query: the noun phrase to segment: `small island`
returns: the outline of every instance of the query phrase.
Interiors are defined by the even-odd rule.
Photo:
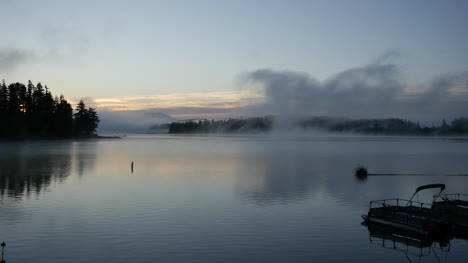
[[[462,136],[468,134],[468,117],[461,117],[453,119],[450,124],[443,120],[441,125],[437,126],[432,125],[430,127],[422,125],[418,122],[395,118],[379,119],[351,119],[327,117],[312,117],[290,122],[287,126],[275,126],[275,117],[271,116],[242,119],[214,120],[189,120],[176,122],[172,122],[169,126],[169,134],[194,134],[217,133],[235,133],[240,134],[269,132],[276,128],[283,130],[306,131],[311,130],[324,132],[341,133],[351,133],[373,135],[397,135],[420,136]]]
[[[71,104],[67,101],[63,95],[54,97],[47,87],[39,83],[35,86],[30,80],[27,85],[18,82],[7,85],[4,79],[0,85],[0,140],[50,139],[75,138],[88,138],[97,137],[96,131],[99,122],[99,118],[95,109],[86,106],[83,100],[79,100],[74,114]]]

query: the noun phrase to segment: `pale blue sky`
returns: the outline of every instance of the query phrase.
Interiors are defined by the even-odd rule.
[[[0,0],[0,78],[5,78],[7,82],[31,80],[47,84],[55,94],[63,93],[67,98],[88,97],[99,99],[127,96],[143,96],[178,93],[237,91],[241,89],[237,80],[241,74],[262,68],[304,72],[319,80],[324,80],[344,70],[367,65],[388,51],[398,51],[401,55],[396,62],[401,68],[405,81],[413,85],[421,85],[440,75],[466,72],[468,68],[468,1],[409,1],[405,0],[303,1],[252,0],[208,1],[42,1]]]

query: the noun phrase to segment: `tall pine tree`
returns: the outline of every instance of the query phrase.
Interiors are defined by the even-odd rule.
[[[75,136],[80,137],[91,137],[95,135],[99,120],[97,113],[94,108],[87,108],[82,99],[77,105],[76,112],[74,115],[75,129]]]

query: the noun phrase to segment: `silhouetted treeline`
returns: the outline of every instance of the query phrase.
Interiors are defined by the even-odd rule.
[[[311,117],[292,124],[289,128],[293,129],[314,130],[329,132],[357,133],[379,135],[468,135],[468,118],[464,117],[456,118],[449,124],[444,120],[440,126],[431,126],[431,127],[420,125],[419,122],[414,122],[407,120],[394,118],[384,119],[341,119],[329,117]],[[169,133],[251,133],[266,132],[272,130],[274,123],[274,118],[270,116],[262,118],[238,119],[221,120],[217,121],[214,120],[176,122],[171,123],[169,127]]]
[[[169,123],[165,123],[161,124],[157,124],[151,125],[148,129],[148,133],[167,133],[167,132],[169,129],[171,124]]]
[[[421,125],[417,122],[413,122],[408,120],[394,118],[382,119],[359,119],[355,120],[351,119],[339,119],[328,117],[313,117],[300,122],[300,127],[307,129],[316,129],[334,132],[348,132],[381,135],[463,135],[468,134],[468,118],[464,117],[456,118],[449,124],[446,123],[445,118],[440,126],[433,126],[429,127]]]
[[[236,119],[220,120],[205,120],[201,120],[197,122],[193,121],[179,122],[174,122],[170,124],[169,129],[169,133],[177,134],[186,133],[242,133],[261,132],[265,132],[271,130],[272,126],[272,117],[264,117],[262,118]]]
[[[54,97],[47,87],[39,83],[34,86],[30,80],[27,86],[19,82],[6,85],[4,79],[0,86],[0,139],[52,138],[90,137],[95,135],[96,130],[99,120],[97,113],[93,108],[87,108],[83,101],[80,101],[76,109],[76,113],[73,113],[73,109],[63,95],[59,97]]]

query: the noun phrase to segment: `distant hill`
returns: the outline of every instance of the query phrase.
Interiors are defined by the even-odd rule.
[[[176,121],[176,119],[162,112],[154,112],[150,110],[140,110],[138,111],[101,111],[100,114],[101,121],[99,129],[99,132],[103,134],[115,134],[138,133],[145,133],[152,132],[151,126],[157,124],[170,123]]]

